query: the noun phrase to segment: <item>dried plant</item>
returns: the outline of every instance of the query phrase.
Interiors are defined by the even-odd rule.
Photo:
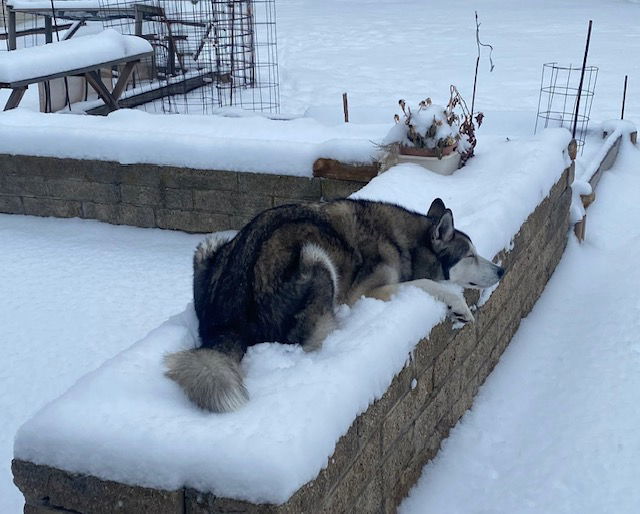
[[[412,110],[403,99],[398,102],[403,114],[403,119],[397,113],[394,117],[397,127],[404,127],[403,130],[393,129],[387,139],[387,144],[398,143],[403,146],[409,146],[431,150],[438,158],[442,158],[446,149],[454,146],[460,155],[462,166],[472,156],[477,142],[475,134],[476,124],[481,125],[484,115],[480,112],[474,118],[456,87],[452,85],[450,89],[450,97],[446,107],[435,105],[429,97],[420,102],[416,111]]]

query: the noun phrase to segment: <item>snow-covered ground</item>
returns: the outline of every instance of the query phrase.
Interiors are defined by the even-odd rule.
[[[0,378],[0,512],[10,514],[21,512],[23,498],[12,482],[10,468],[14,435],[19,426],[34,412],[64,392],[83,374],[95,368],[183,308],[191,300],[191,262],[193,249],[200,237],[176,232],[113,226],[93,221],[0,215],[0,346],[2,353]]]
[[[581,248],[571,242],[567,255],[538,308],[531,314],[480,396],[476,407],[452,434],[440,457],[427,470],[427,498],[417,489],[404,506],[407,512],[442,511],[481,512],[638,512],[631,457],[639,451],[631,427],[639,421],[633,414],[633,391],[638,390],[637,341],[638,298],[631,258],[640,248],[640,235],[633,224],[637,199],[620,200],[639,188],[633,175],[640,162],[630,151],[619,166],[603,179],[596,204],[590,209],[586,243]],[[588,18],[594,21],[589,63],[601,67],[591,116],[597,121],[618,117],[624,74],[630,74],[626,116],[640,119],[640,31],[640,3],[635,0],[583,0],[520,2],[501,0],[444,2],[353,0],[278,0],[278,24],[282,109],[285,113],[303,114],[330,124],[342,119],[341,92],[348,91],[352,121],[364,123],[390,122],[399,97],[414,102],[428,96],[441,102],[451,82],[469,99],[475,60],[473,9],[479,9],[483,40],[494,45],[495,72],[489,73],[486,58],[481,65],[477,106],[489,114],[478,134],[482,142],[482,134],[529,135],[534,127],[542,62],[581,62]],[[0,512],[18,513],[23,498],[11,483],[9,464],[13,436],[18,426],[38,409],[72,385],[76,379],[137,340],[187,303],[190,296],[190,259],[197,237],[170,232],[106,226],[95,222],[0,216],[0,344],[4,355],[0,389]],[[557,333],[540,311],[555,296],[564,300],[548,310],[565,312],[562,322],[574,328],[578,336]],[[37,88],[30,87],[22,105],[37,106]],[[0,89],[0,103],[5,101],[9,92]],[[626,239],[604,238],[620,232]],[[617,285],[618,274],[629,279]],[[528,387],[532,396],[518,395]],[[481,416],[479,408],[492,401]]]
[[[604,174],[597,191],[597,200],[588,211],[587,240],[580,246],[572,235],[565,255],[531,314],[526,318],[492,374],[480,390],[473,406],[455,427],[434,460],[426,466],[421,479],[401,508],[403,514],[430,512],[465,513],[603,513],[630,514],[640,512],[640,490],[637,485],[640,449],[638,395],[640,388],[640,273],[637,258],[640,242],[640,173],[640,149],[626,144],[615,167]]]

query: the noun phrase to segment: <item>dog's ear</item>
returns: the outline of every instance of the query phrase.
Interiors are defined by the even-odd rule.
[[[440,198],[436,198],[432,203],[428,211],[427,216],[432,217],[436,219],[440,219],[444,213],[446,209],[444,202]]]
[[[434,229],[433,235],[434,239],[439,240],[443,242],[450,242],[453,238],[455,232],[452,212],[450,209],[446,209],[440,218]]]

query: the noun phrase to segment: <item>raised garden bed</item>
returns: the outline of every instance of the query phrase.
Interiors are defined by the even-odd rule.
[[[416,196],[405,203],[426,202],[425,191],[433,191],[448,199],[447,191],[459,191],[461,196],[493,191],[511,202],[508,216],[489,219],[484,215],[496,212],[483,200],[483,211],[457,204],[461,228],[470,232],[482,253],[495,253],[508,272],[491,296],[483,295],[474,323],[456,331],[442,317],[444,310],[423,294],[409,289],[387,304],[372,299],[357,305],[319,353],[284,352],[276,345],[261,345],[247,363],[247,382],[252,399],[244,410],[229,416],[205,416],[186,401],[162,375],[161,354],[192,343],[193,315],[187,311],[77,383],[68,393],[45,408],[19,430],[13,467],[15,480],[25,495],[28,511],[109,512],[116,510],[162,512],[368,512],[393,511],[464,411],[544,288],[564,250],[568,231],[572,173],[556,137],[548,141],[538,139],[518,148],[500,147],[511,155],[538,156],[540,169],[514,163],[501,189],[489,182],[490,173],[505,173],[488,162],[485,168],[469,166],[461,176],[432,178],[409,167],[399,167],[380,177],[357,195],[375,198],[393,194],[398,184],[412,184]],[[352,357],[357,364],[366,356],[379,356],[370,363],[389,362],[390,369],[367,371],[366,378],[325,371],[343,369]],[[328,377],[322,387],[308,381],[320,369]],[[495,237],[495,223],[506,226],[499,237]],[[260,429],[254,432],[245,425],[257,422]],[[547,148],[550,156],[541,158],[540,148]],[[273,391],[269,383],[284,378]],[[366,347],[357,343],[366,333]]]

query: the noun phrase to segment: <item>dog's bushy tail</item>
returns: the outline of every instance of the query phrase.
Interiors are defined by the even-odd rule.
[[[226,353],[210,348],[199,348],[170,354],[165,356],[165,363],[168,369],[166,375],[181,386],[190,400],[202,409],[214,412],[228,412],[236,410],[248,401],[249,396],[243,381],[239,363],[240,356]]]

